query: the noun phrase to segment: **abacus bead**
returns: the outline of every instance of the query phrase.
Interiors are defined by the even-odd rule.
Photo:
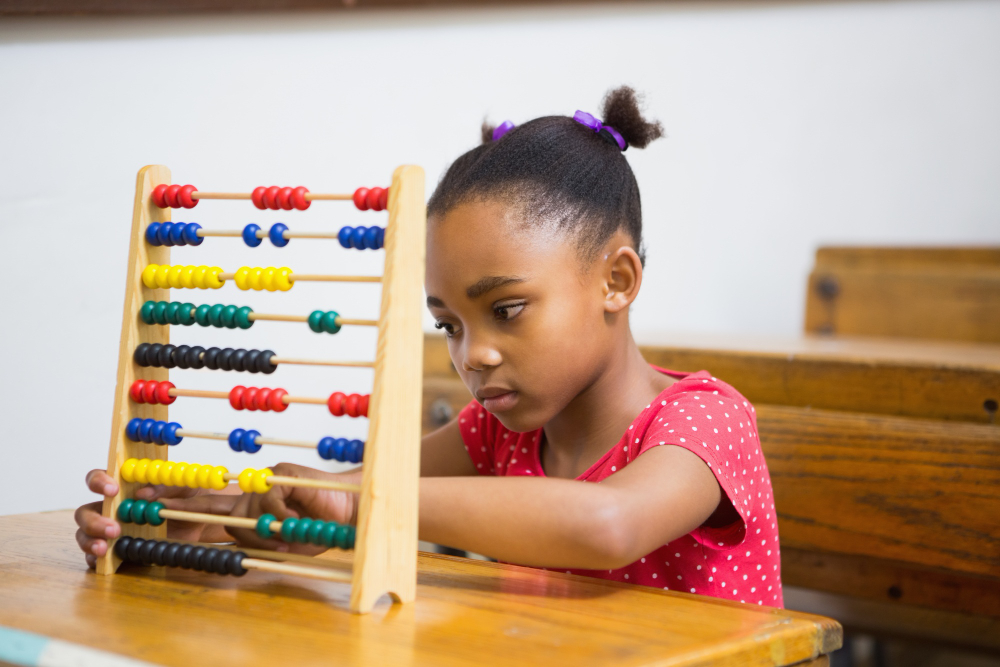
[[[235,576],[244,576],[248,571],[242,566],[242,562],[247,556],[244,552],[238,551],[233,553],[233,555],[229,562],[229,573]]]
[[[155,222],[148,224],[145,234],[145,239],[151,246],[158,246],[162,245],[158,237],[158,235],[161,224],[162,223]]]
[[[376,249],[380,249],[384,247],[384,242],[385,228],[381,227],[377,227],[378,231],[377,245]]]
[[[253,311],[248,305],[237,309],[235,317],[236,326],[242,329],[248,329],[253,325],[253,321],[248,317]]]
[[[368,227],[364,234],[364,244],[365,248],[375,250],[373,249],[378,249],[378,227]]]
[[[169,567],[177,567],[178,563],[177,557],[179,552],[183,545],[176,543],[168,543],[168,545],[162,556],[163,564]]]
[[[284,187],[279,190],[276,196],[276,202],[279,208],[285,210],[290,210],[294,207],[291,202],[291,197],[293,191],[291,187]]]
[[[268,399],[268,406],[270,410],[277,412],[282,412],[287,409],[288,404],[284,403],[284,398],[287,394],[287,391],[282,388],[276,388],[271,391],[271,393]]]
[[[191,196],[197,189],[192,185],[185,185],[178,190],[176,197],[177,201],[183,208],[193,208],[198,204],[198,200],[193,199]]]
[[[215,559],[214,566],[212,571],[221,575],[226,575],[229,571],[229,563],[232,557],[232,552],[227,549],[219,549]]]
[[[254,405],[257,410],[265,411],[269,411],[271,406],[269,401],[272,390],[269,388],[259,388],[254,397]]]
[[[357,417],[358,415],[357,409],[358,405],[359,395],[355,393],[352,393],[345,398],[344,405],[344,411],[351,417]]]
[[[284,247],[288,245],[289,239],[284,238],[283,233],[288,230],[288,227],[282,223],[276,223],[270,227],[268,235],[270,240],[275,247]]]
[[[256,534],[263,539],[269,539],[273,537],[273,532],[270,527],[270,524],[276,520],[275,516],[271,514],[263,514],[258,519],[256,526]]]
[[[294,530],[294,541],[298,543],[308,543],[308,538],[309,532],[314,522],[311,518],[306,517],[304,518],[300,518]]]
[[[234,351],[232,348],[223,348],[218,354],[217,361],[218,369],[225,371],[232,371],[231,358]]]
[[[363,456],[364,442],[356,439],[350,441],[347,453],[347,460],[352,463],[361,463]]]
[[[293,189],[291,199],[292,205],[298,210],[307,210],[312,202],[306,200],[305,196],[308,191],[305,187],[300,186]]]
[[[223,326],[222,321],[222,313],[225,307],[221,304],[216,304],[211,306],[208,312],[208,319],[211,325],[220,329]]]
[[[130,398],[137,403],[145,403],[144,395],[145,381],[141,380],[137,380],[132,383],[129,390]]]
[[[141,421],[138,428],[139,441],[148,443],[152,443],[152,437],[151,435],[152,429],[156,422],[156,420],[147,418]]]
[[[211,307],[207,304],[202,304],[195,309],[194,318],[196,323],[201,326],[206,327],[211,325],[209,315]]]
[[[177,346],[170,344],[166,345],[163,345],[159,352],[159,366],[170,369],[176,367],[176,363],[173,356]]]
[[[307,320],[308,325],[311,330],[316,333],[321,333],[324,331],[322,323],[324,312],[320,310],[315,310],[310,313]]]
[[[165,199],[165,192],[168,186],[165,184],[160,184],[154,188],[151,194],[151,199],[154,204],[155,205],[160,208],[166,208],[168,205]]]
[[[178,310],[177,321],[180,325],[189,326],[195,323],[194,313],[195,309],[195,305],[191,303],[183,303]]]
[[[140,310],[140,317],[143,322],[148,325],[156,324],[152,316],[153,310],[156,302],[150,300],[145,302],[144,303]]]
[[[201,559],[207,551],[206,547],[199,546],[195,546],[188,557],[186,567],[195,570],[201,570]]]
[[[198,346],[193,346],[188,349],[186,362],[188,367],[192,369],[201,369],[206,365],[203,357],[206,351],[204,347]]]
[[[165,317],[165,313],[168,303],[165,301],[155,302],[152,312],[152,319],[158,324],[168,324]]]
[[[129,562],[136,563],[140,562],[139,555],[139,549],[142,547],[146,540],[139,538],[132,538],[126,549],[126,556],[125,560]]]
[[[243,408],[242,398],[246,388],[238,385],[231,389],[228,397],[231,406],[237,410],[242,410]]]
[[[122,536],[115,541],[114,550],[115,555],[122,560],[128,562],[128,548],[133,539],[131,536]]]
[[[234,305],[228,305],[223,308],[221,312],[221,320],[224,327],[230,329],[238,328],[235,319],[238,308]]]
[[[359,412],[360,416],[368,417],[368,411],[370,395],[367,394],[362,396],[359,402]]]
[[[185,345],[181,345],[176,348],[172,357],[177,366],[182,369],[190,368],[189,359],[190,346]]]
[[[161,525],[164,521],[164,519],[160,517],[160,510],[164,509],[164,505],[160,502],[155,501],[148,503],[144,511],[144,515],[145,521],[151,525],[156,526]]]
[[[247,387],[243,393],[243,409],[251,411],[256,411],[258,408],[255,400],[259,390],[255,387]]]
[[[318,442],[317,450],[321,458],[328,460],[333,458],[332,452],[333,442],[333,437],[324,437]]]
[[[356,249],[364,249],[364,237],[366,228],[359,225],[351,235],[351,246]]]
[[[335,460],[343,462],[346,456],[346,449],[348,442],[345,438],[337,438],[334,440],[333,451]]]
[[[219,366],[218,357],[221,351],[220,348],[215,347],[211,347],[206,350],[202,359],[205,366],[212,370],[219,370]]]
[[[164,421],[155,421],[149,432],[151,443],[163,445],[163,430],[166,424]]]
[[[339,314],[335,311],[327,311],[322,318],[322,328],[326,333],[335,334],[341,330],[341,326],[337,321]]]
[[[169,395],[169,390],[175,388],[175,385],[167,381],[159,382],[156,387],[156,400],[163,405],[171,405],[177,398]]]
[[[144,359],[145,363],[140,365],[151,366],[159,366],[159,356],[163,344],[155,343],[153,344],[147,344],[147,346]]]
[[[260,350],[252,349],[246,351],[246,355],[243,360],[243,370],[252,373],[259,373],[258,363],[258,359],[261,353]]]
[[[345,525],[338,525],[334,537],[334,542],[336,547],[342,549],[349,549],[349,526]]]
[[[182,544],[178,550],[175,557],[175,562],[177,567],[188,569],[190,568],[190,562],[192,554],[195,550],[195,546],[190,544]]]
[[[382,188],[382,191],[379,197],[379,206],[378,210],[386,210],[387,206],[389,191],[387,188]]]
[[[336,544],[336,533],[338,526],[337,522],[326,522],[320,535],[321,545],[330,548],[334,547]]]
[[[383,210],[379,207],[381,194],[383,189],[378,187],[372,187],[369,191],[366,197],[367,204],[369,209],[376,211]]]
[[[278,210],[279,208],[277,199],[280,189],[278,186],[271,186],[266,189],[263,196],[263,200],[267,208],[273,210]]]
[[[181,304],[178,302],[168,302],[163,311],[163,318],[166,324],[174,325],[179,324],[178,314]]]
[[[271,358],[275,356],[275,352],[271,350],[264,350],[259,353],[256,360],[257,371],[266,374],[272,374],[277,368],[276,364],[271,363]]]
[[[157,541],[150,554],[150,557],[152,564],[159,566],[165,565],[164,558],[164,554],[170,544],[169,542],[161,541]]]
[[[247,246],[252,247],[257,247],[262,243],[262,239],[257,237],[257,232],[261,229],[257,224],[250,223],[243,228],[242,237]]]
[[[134,503],[133,499],[129,499],[127,498],[122,501],[117,510],[117,517],[120,522],[131,523],[131,510]]]
[[[184,223],[173,223],[168,233],[171,245],[180,246],[188,245],[184,235],[184,231],[186,226]]]
[[[327,524],[327,522],[319,520],[314,520],[306,536],[307,542],[315,545],[322,546],[322,532]]]
[[[289,517],[282,521],[282,524],[280,532],[282,540],[288,543],[292,543],[295,541],[294,537],[296,528],[299,521],[297,518]]]
[[[208,548],[200,560],[199,567],[200,570],[205,572],[214,573],[215,565],[215,561],[220,554],[220,550],[215,548]]]
[[[140,525],[146,524],[145,511],[148,502],[140,499],[134,501],[130,511],[130,517],[133,523]]]
[[[196,246],[201,244],[205,239],[197,234],[197,232],[202,227],[196,223],[188,223],[183,226],[183,236],[184,242],[188,245]]]
[[[131,458],[123,462],[120,473],[124,481],[129,482],[135,481],[134,473],[139,459]]]
[[[126,435],[129,440],[136,442],[141,441],[139,435],[139,428],[143,420],[139,418],[132,418],[126,426]]]
[[[245,370],[245,362],[248,352],[244,349],[240,348],[233,350],[229,358],[229,368],[234,371],[241,372]]]
[[[157,545],[157,540],[145,540],[138,550],[138,559],[141,564],[147,566],[152,565],[152,551]]]
[[[355,545],[356,532],[356,528],[353,526],[347,526],[347,533],[345,541],[347,549],[354,549]]]
[[[337,237],[340,244],[343,248],[347,249],[351,248],[351,240],[354,228],[350,226],[345,226],[340,229]]]
[[[345,394],[341,392],[333,392],[328,399],[327,403],[330,413],[336,416],[344,416],[344,402],[346,398]]]
[[[260,186],[253,190],[251,195],[251,199],[253,203],[258,209],[263,210],[266,208],[263,201],[263,195],[267,188]]]
[[[246,430],[238,428],[231,431],[228,438],[228,443],[231,449],[236,452],[243,452],[242,440]]]
[[[369,206],[368,205],[367,196],[369,191],[368,188],[360,187],[354,193],[352,199],[357,209],[363,211],[368,210]]]
[[[136,348],[133,355],[133,359],[136,364],[142,367],[147,367],[149,364],[147,358],[147,354],[150,344],[146,343],[141,343]]]
[[[180,424],[175,422],[169,422],[163,430],[163,440],[165,444],[172,446],[179,444],[184,438],[175,433],[183,427]]]
[[[172,246],[173,244],[170,239],[169,233],[172,227],[172,223],[168,222],[162,222],[157,227],[156,236],[157,244],[155,245],[166,246]]]
[[[261,445],[257,444],[256,439],[261,435],[258,431],[250,429],[246,431],[242,437],[242,447],[245,452],[250,453],[255,453],[260,450]]]

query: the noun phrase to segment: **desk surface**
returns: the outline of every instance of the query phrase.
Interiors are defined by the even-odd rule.
[[[156,663],[187,666],[202,664],[431,664],[439,666],[467,664],[790,665],[820,658],[841,645],[841,627],[834,621],[816,616],[524,568],[422,553],[419,558],[418,600],[413,604],[390,605],[387,598],[370,615],[358,616],[345,611],[350,589],[345,585],[252,572],[240,579],[172,569],[124,567],[119,575],[104,578],[88,572],[74,542],[72,513],[58,512],[0,517],[0,624]]]

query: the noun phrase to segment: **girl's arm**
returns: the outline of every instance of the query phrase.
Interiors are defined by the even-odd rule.
[[[441,428],[423,437],[421,443],[421,477],[439,477],[476,476],[477,472],[467,452],[460,432],[457,417]]]

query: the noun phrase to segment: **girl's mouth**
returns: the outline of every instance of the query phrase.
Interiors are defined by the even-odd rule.
[[[481,391],[476,393],[481,403],[486,410],[494,414],[509,410],[514,407],[518,400],[518,393],[515,391],[507,391],[500,393],[493,391]],[[485,396],[482,394],[489,394]]]

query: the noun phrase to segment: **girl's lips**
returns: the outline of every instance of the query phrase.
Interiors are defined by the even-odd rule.
[[[517,402],[519,394],[515,391],[510,391],[499,395],[482,399],[481,403],[486,410],[492,413],[504,412],[512,408]]]

